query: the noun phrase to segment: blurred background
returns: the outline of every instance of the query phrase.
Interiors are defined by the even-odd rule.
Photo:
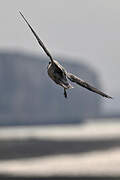
[[[1,24],[0,33],[0,179],[47,179],[51,178],[58,179],[66,178],[71,179],[120,179],[120,86],[119,79],[120,73],[119,69],[120,65],[120,0],[90,0],[63,0],[59,1],[51,0],[52,1],[42,0],[21,1],[15,0],[9,1],[5,0],[1,0],[0,13],[0,20]],[[54,58],[70,72],[76,74],[81,78],[114,98],[113,100],[104,98],[74,84],[74,89],[68,91],[68,99],[64,98],[62,88],[54,84],[47,75],[47,67],[49,59],[38,44],[20,15],[19,10],[23,13],[26,18],[31,24]]]

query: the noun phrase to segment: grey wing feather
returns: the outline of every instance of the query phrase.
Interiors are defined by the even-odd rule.
[[[96,88],[91,86],[91,85],[86,82],[82,80],[76,76],[70,73],[67,73],[67,76],[70,81],[74,82],[83,87],[87,89],[100,95],[107,98],[111,98],[113,97],[109,96],[106,94],[102,92]]]
[[[53,62],[53,58],[52,57],[48,50],[47,50],[45,46],[36,33],[26,19],[20,11],[18,12],[20,13],[22,17],[25,21],[29,27],[36,38],[39,44],[43,49],[45,52],[49,57],[52,62]]]

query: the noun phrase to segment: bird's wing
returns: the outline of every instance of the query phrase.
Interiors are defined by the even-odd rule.
[[[86,82],[82,80],[76,76],[70,73],[67,73],[67,76],[70,81],[74,82],[83,87],[88,89],[89,90],[98,94],[104,97],[109,98],[113,98],[111,97],[97,89],[98,88],[93,87],[89,84]]]
[[[48,50],[47,50],[45,46],[36,33],[26,19],[20,11],[18,12],[20,13],[22,17],[25,21],[29,27],[36,38],[39,44],[43,49],[45,52],[49,57],[52,62],[53,62],[53,58],[52,57]]]

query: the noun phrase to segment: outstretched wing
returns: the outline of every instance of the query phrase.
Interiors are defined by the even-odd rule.
[[[20,11],[18,12],[20,13],[22,17],[25,21],[29,27],[36,38],[39,44],[43,49],[48,56],[53,63],[53,59],[51,55],[48,50],[47,50],[45,46],[36,33],[26,19]]]
[[[95,88],[90,85],[76,76],[70,73],[67,73],[67,76],[70,81],[74,82],[83,87],[88,89],[89,90],[98,94],[104,97],[109,98],[113,98],[111,97],[97,89],[98,88]]]

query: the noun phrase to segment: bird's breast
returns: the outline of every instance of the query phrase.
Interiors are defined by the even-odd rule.
[[[54,77],[56,77],[55,72],[55,71],[54,67],[50,64],[48,67],[48,74],[51,79],[55,81],[56,78]]]

